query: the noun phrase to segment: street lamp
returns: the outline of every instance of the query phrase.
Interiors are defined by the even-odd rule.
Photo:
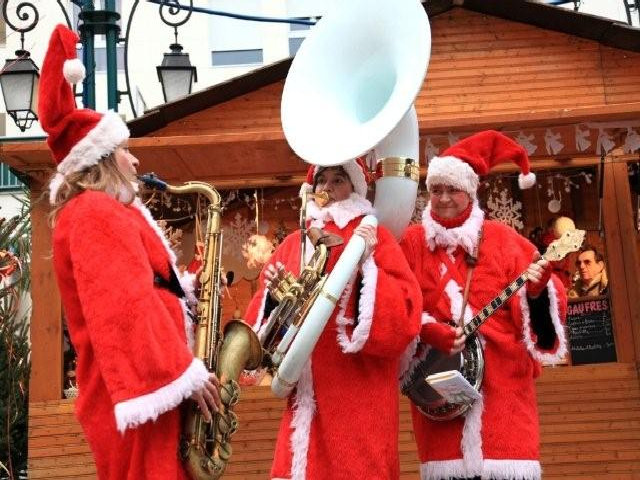
[[[38,101],[39,69],[30,57],[30,53],[25,50],[17,50],[15,53],[17,58],[6,60],[5,66],[0,73],[0,86],[4,99],[7,113],[12,117],[15,123],[22,132],[31,127],[33,121],[38,119],[37,113]]]
[[[165,53],[161,65],[156,67],[159,80],[162,86],[163,94],[165,102],[170,102],[191,93],[193,83],[197,81],[197,71],[196,67],[191,65],[188,53],[182,53],[183,47],[176,42],[170,45],[170,52]]]

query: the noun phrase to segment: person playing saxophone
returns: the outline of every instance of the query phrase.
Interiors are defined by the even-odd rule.
[[[77,34],[59,24],[52,34],[42,70],[39,95],[39,115],[42,126],[48,134],[48,145],[57,164],[57,171],[49,185],[53,227],[53,263],[71,339],[77,353],[77,377],[79,392],[74,409],[92,451],[99,480],[150,479],[182,480],[187,478],[178,454],[181,417],[178,407],[189,397],[196,402],[207,420],[220,404],[217,379],[192,353],[187,340],[193,336],[193,326],[185,299],[186,284],[178,278],[175,254],[149,212],[136,197],[132,184],[139,162],[127,149],[129,130],[114,111],[103,114],[88,109],[76,110],[74,94],[69,83],[81,80],[84,70],[76,55]]]

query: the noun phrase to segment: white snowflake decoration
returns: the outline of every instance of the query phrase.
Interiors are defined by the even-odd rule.
[[[490,218],[498,221],[521,231],[524,227],[522,219],[522,203],[519,201],[514,201],[510,196],[507,188],[500,190],[494,188],[487,200],[488,214]]]
[[[254,234],[255,226],[255,222],[244,217],[238,212],[235,216],[233,221],[228,224],[224,231],[223,253],[226,255],[230,255],[242,260],[244,259],[242,252],[242,247],[248,240],[250,236]]]

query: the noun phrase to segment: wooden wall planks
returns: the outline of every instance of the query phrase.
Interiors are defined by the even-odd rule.
[[[538,393],[541,429],[541,451],[545,480],[576,479],[625,479],[640,478],[640,389],[634,364],[619,363],[573,367],[547,368],[538,382]],[[63,400],[55,402],[31,403],[30,408],[29,451],[29,478],[72,479],[95,479],[95,473],[91,455],[80,428],[73,416],[73,402]],[[274,398],[267,387],[251,387],[244,389],[237,409],[240,419],[240,428],[233,441],[234,453],[224,479],[267,480],[281,413],[285,402]],[[418,480],[418,464],[413,438],[408,402],[403,398],[401,402],[399,450],[402,480]]]

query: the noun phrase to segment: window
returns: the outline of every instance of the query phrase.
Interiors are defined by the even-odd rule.
[[[297,52],[305,38],[306,37],[298,37],[294,38],[289,38],[289,50],[290,56],[294,56]]]
[[[294,23],[290,24],[290,31],[303,31],[311,29],[311,25],[299,24],[292,24]],[[299,20],[311,20],[311,17],[293,17]]]
[[[210,31],[209,38],[212,63],[213,67],[222,66],[259,64],[263,63],[263,52],[262,25],[257,22],[248,21],[213,15],[210,19]],[[236,0],[210,0],[209,5],[212,10],[250,15],[262,15],[261,0],[244,0],[240,3]]]
[[[103,47],[94,47],[95,68],[97,72],[103,72],[107,70],[106,59],[106,47],[102,46]],[[119,45],[116,47],[117,67],[118,70],[124,70],[124,46]],[[77,48],[77,55],[79,59],[83,60],[83,49],[80,45]]]
[[[218,66],[240,65],[261,64],[263,61],[263,49],[252,49],[250,50],[241,50],[219,51],[212,51],[212,66]]]
[[[0,190],[14,190],[22,188],[23,184],[10,170],[8,166],[0,162]]]

